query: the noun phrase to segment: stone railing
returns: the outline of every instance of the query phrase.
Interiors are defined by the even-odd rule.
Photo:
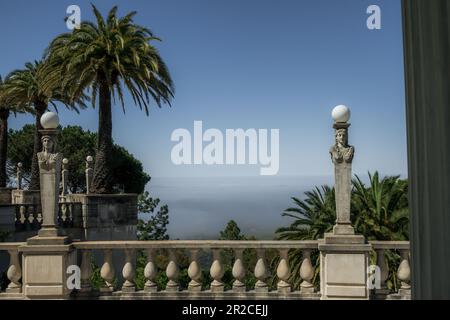
[[[15,232],[40,230],[42,221],[42,215],[39,204],[14,204],[15,212]],[[56,221],[58,226],[62,228],[82,227],[82,207],[81,203],[69,202],[71,203],[59,203]]]
[[[191,299],[207,298],[222,299],[320,299],[320,292],[317,292],[312,283],[315,270],[311,261],[311,254],[318,249],[318,241],[216,241],[176,240],[174,241],[91,241],[73,242],[72,245],[78,254],[80,270],[80,290],[74,290],[71,296],[77,299]],[[369,243],[376,254],[376,262],[379,268],[381,286],[372,291],[371,299],[410,299],[409,241],[370,241]],[[20,247],[26,243],[0,243],[0,251],[7,251],[9,255],[9,266],[7,270],[8,285],[4,293],[0,293],[0,298],[22,297],[22,287],[20,280],[22,275]],[[396,275],[401,284],[397,292],[393,292],[387,288],[389,272],[386,256],[386,251],[394,251],[400,254],[401,259]],[[288,251],[294,249],[301,251],[302,258],[301,267],[297,270],[302,281],[299,290],[293,290]],[[232,269],[233,281],[231,289],[226,290],[223,279],[224,265],[221,259],[221,251],[231,249],[234,257]],[[146,282],[143,290],[138,290],[135,284],[136,270],[136,254],[140,249],[145,253],[146,263],[144,271]],[[208,270],[212,280],[207,288],[202,288],[202,268],[198,257],[201,251],[211,251],[211,263]],[[102,258],[99,267],[103,284],[99,290],[93,289],[91,282],[93,252]],[[189,260],[187,272],[190,281],[186,288],[182,288],[179,279],[181,271],[176,259],[187,252]],[[244,266],[243,252],[246,248],[257,251],[255,266]],[[270,267],[265,254],[270,250],[277,252],[278,259],[275,274],[270,274]],[[168,258],[164,269],[158,270],[155,258],[156,252],[165,252]],[[164,288],[158,288],[154,278],[160,270],[164,272],[168,280]],[[249,267],[253,270],[253,276],[257,279],[254,288],[246,288],[245,281]],[[113,251],[124,253],[124,260],[121,265],[121,270],[116,270],[117,264],[113,262]],[[276,275],[276,287],[271,290],[269,280]],[[124,279],[116,283],[115,279]]]
[[[285,299],[317,299],[321,296],[315,292],[312,283],[314,271],[310,258],[312,252],[318,248],[318,241],[91,241],[73,243],[74,247],[81,252],[81,289],[78,296],[92,295],[92,288],[89,280],[92,274],[91,265],[91,251],[100,251],[104,254],[100,273],[105,285],[100,290],[100,296],[107,295],[118,298],[181,298],[198,297],[231,298],[254,298],[259,297],[274,298],[281,297]],[[303,281],[298,291],[292,291],[292,287],[289,281],[291,275],[289,266],[288,253],[289,249],[299,249],[302,254],[302,264],[300,270],[300,275]],[[225,285],[222,279],[224,272],[224,266],[221,260],[221,252],[225,249],[231,249],[234,256],[234,261],[232,269],[234,279],[231,290],[225,290]],[[243,253],[244,249],[254,249],[257,254],[253,274],[256,279],[255,287],[248,290],[244,283],[248,266],[244,266]],[[168,262],[165,268],[165,274],[168,279],[166,286],[159,291],[155,279],[158,271],[155,259],[156,250],[165,250],[168,254]],[[144,272],[146,282],[143,290],[137,291],[135,283],[136,270],[135,257],[137,250],[144,250],[147,261]],[[212,251],[212,262],[209,268],[209,273],[212,279],[208,289],[202,288],[201,282],[202,270],[199,260],[199,252],[204,250]],[[181,288],[178,277],[180,272],[177,262],[177,254],[180,250],[189,252],[188,256],[190,263],[187,271],[190,281],[187,288]],[[121,273],[124,281],[120,288],[114,288],[113,281],[116,275],[112,260],[112,254],[113,250],[125,252],[125,259]],[[277,283],[275,291],[269,289],[268,279],[272,276],[269,272],[269,264],[266,258],[267,250],[276,250],[279,261],[276,269]]]
[[[380,272],[380,280],[381,288],[375,289],[375,299],[411,299],[411,291],[410,278],[411,272],[409,260],[410,252],[410,243],[407,241],[369,241],[376,254],[376,262]],[[400,287],[397,292],[391,293],[387,286],[387,282],[389,275],[389,266],[386,257],[386,251],[396,251],[400,256],[400,263],[395,277],[400,281]]]
[[[7,268],[6,273],[9,283],[6,288],[4,292],[0,293],[0,298],[23,298],[22,293],[22,286],[21,281],[22,275],[21,260],[21,256],[18,248],[26,243],[18,242],[8,243],[4,243],[0,242],[0,253],[4,253],[1,251],[6,251],[9,255],[9,264]]]

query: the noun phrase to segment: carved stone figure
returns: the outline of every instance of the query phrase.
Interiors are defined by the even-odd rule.
[[[54,141],[52,137],[48,135],[44,135],[41,139],[43,147],[43,151],[38,153],[37,154],[39,166],[40,170],[48,171],[55,170],[57,165],[61,163],[62,155],[58,153],[54,153],[56,146]]]
[[[349,145],[348,144],[348,134],[346,128],[340,128],[336,129],[335,136],[335,144],[330,149],[330,153],[333,163],[338,164],[336,163],[341,163],[345,161],[347,163],[351,163],[353,159],[354,153],[354,147]]]

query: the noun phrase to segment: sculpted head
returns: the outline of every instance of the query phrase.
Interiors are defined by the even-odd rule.
[[[41,140],[42,142],[43,147],[43,151],[47,153],[53,153],[55,145],[53,139],[49,136],[43,136]]]
[[[348,144],[348,139],[347,130],[345,129],[337,129],[335,135],[336,144],[339,146],[341,146],[346,147]]]

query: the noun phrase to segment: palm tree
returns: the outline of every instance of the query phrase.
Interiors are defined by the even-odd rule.
[[[281,215],[294,219],[290,226],[286,227],[282,227],[276,230],[278,240],[315,240],[323,237],[326,232],[330,232],[334,225],[336,219],[335,210],[335,194],[334,189],[327,186],[323,186],[320,188],[316,187],[314,190],[305,192],[305,199],[301,200],[295,197],[292,198],[296,206],[285,210]],[[298,288],[302,280],[300,277],[300,270],[302,259],[301,250],[289,250],[289,260],[291,271],[291,282],[295,288]],[[311,257],[314,264],[315,273],[313,280],[313,284],[317,286],[318,284],[319,267],[320,263],[318,254],[315,251]],[[272,266],[278,265],[278,258],[271,262]]]
[[[319,189],[317,186],[314,190],[305,192],[306,199],[302,200],[295,197],[292,198],[296,206],[286,209],[281,215],[295,219],[290,226],[277,229],[278,238],[284,240],[306,240],[317,239],[323,237],[324,233],[331,231],[336,219],[335,210],[335,199],[334,188],[330,188],[329,186],[323,186]]]
[[[8,138],[8,119],[11,112],[15,112],[16,110],[7,100],[3,95],[4,83],[2,78],[0,75],[0,187],[6,187],[7,180],[6,165],[7,158]]]
[[[96,23],[82,22],[80,28],[56,37],[49,46],[46,53],[49,59],[62,68],[61,76],[63,87],[73,89],[73,94],[78,95],[86,89],[90,89],[92,101],[94,108],[98,95],[99,115],[99,122],[97,146],[94,173],[91,189],[92,193],[109,193],[113,190],[111,175],[112,125],[111,98],[114,103],[117,96],[125,113],[123,88],[128,89],[135,103],[148,114],[150,99],[154,100],[159,107],[165,103],[169,104],[173,96],[174,88],[168,69],[156,49],[150,43],[158,40],[149,29],[135,24],[132,19],[137,12],[132,12],[120,18],[117,17],[117,6],[113,7],[105,20],[95,6],[92,5],[96,19]]]
[[[408,227],[409,223],[408,208],[408,184],[406,180],[402,180],[397,176],[388,176],[380,180],[378,172],[369,175],[370,186],[366,186],[357,175],[352,181],[351,210],[351,218],[356,233],[364,235],[367,240],[408,240]],[[292,198],[296,206],[285,210],[282,215],[295,219],[290,226],[280,228],[276,231],[278,239],[285,240],[315,240],[323,237],[324,233],[331,231],[335,223],[335,196],[334,189],[326,186],[305,193],[306,199]],[[301,281],[299,274],[301,263],[301,255],[299,251],[291,250],[289,256],[291,271],[291,282],[298,287]],[[386,255],[389,267],[391,286],[396,286],[395,276],[398,264],[398,255],[390,252]],[[312,261],[315,261],[315,276],[313,281],[316,285],[319,268],[319,259],[317,254],[312,256]]]
[[[49,79],[52,74],[48,69],[47,61],[36,61],[33,63],[25,63],[25,69],[12,71],[5,79],[2,96],[6,99],[13,105],[22,109],[32,109],[35,116],[35,127],[34,144],[31,171],[31,179],[29,187],[30,190],[40,190],[39,173],[39,169],[37,159],[37,154],[41,149],[41,135],[39,131],[42,127],[40,121],[41,116],[48,109],[48,104],[52,104],[56,108],[55,100],[61,102],[71,109],[78,111],[77,106],[84,107],[83,100],[85,96],[78,96],[73,100],[69,99],[69,92],[62,91],[60,84],[56,83],[52,86],[48,85]]]
[[[408,185],[406,180],[401,180],[399,176],[388,176],[380,180],[378,172],[375,172],[372,176],[369,172],[369,182],[370,184],[367,188],[358,176],[353,179],[352,206],[354,226],[357,232],[364,235],[369,240],[406,240],[409,238],[408,227],[409,222],[408,199]]]

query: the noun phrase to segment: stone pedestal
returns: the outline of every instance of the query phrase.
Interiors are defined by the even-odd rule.
[[[61,244],[52,245],[48,243],[44,245],[28,244],[19,248],[19,251],[22,252],[22,266],[23,270],[22,287],[23,292],[26,297],[32,299],[67,299],[72,291],[67,285],[67,280],[70,274],[66,273],[68,266],[77,264],[76,257],[76,252],[72,245],[59,245]],[[54,242],[59,243],[64,242],[56,237]]]
[[[338,236],[333,234],[326,234],[324,238],[319,242],[320,258],[321,296],[321,300],[342,299],[358,299],[369,300],[369,290],[367,285],[368,273],[367,275],[369,254],[371,248],[370,244],[366,244],[363,236],[353,235]]]
[[[82,208],[84,235],[83,240],[136,240],[136,229],[138,217],[137,206],[137,194],[69,194],[65,197],[67,202],[76,202],[82,204]]]
[[[15,189],[17,190],[12,190],[11,195],[12,199],[11,200],[13,204],[40,204],[41,203],[40,192],[39,190],[19,190]]]

